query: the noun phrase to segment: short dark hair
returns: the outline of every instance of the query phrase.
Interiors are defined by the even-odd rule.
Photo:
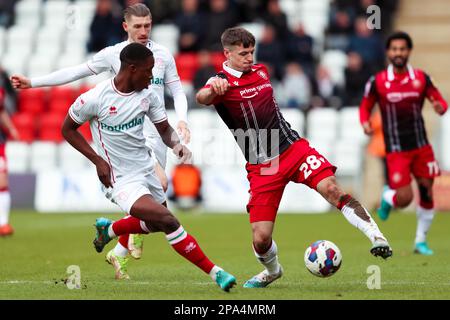
[[[128,21],[131,16],[142,17],[144,17],[149,16],[152,20],[152,16],[150,10],[146,5],[141,3],[138,3],[127,7],[123,12],[124,20]]]
[[[120,53],[120,57],[121,65],[128,65],[133,64],[137,65],[143,62],[148,58],[153,56],[153,52],[145,46],[139,43],[134,42],[136,43],[131,43],[124,47]]]
[[[409,49],[412,49],[413,47],[413,43],[411,37],[406,32],[400,31],[396,31],[398,32],[395,32],[389,36],[386,42],[386,49],[389,49],[390,45],[393,40],[405,40]]]
[[[254,35],[247,30],[241,27],[232,27],[234,28],[229,28],[224,31],[221,37],[221,41],[224,48],[236,45],[243,45],[244,48],[247,48],[251,46],[255,46],[256,41]]]

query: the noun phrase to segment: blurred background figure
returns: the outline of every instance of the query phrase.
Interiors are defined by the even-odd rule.
[[[220,40],[221,35],[224,30],[231,27],[235,26],[239,21],[239,16],[235,8],[229,0],[209,0],[209,11],[206,18],[206,24],[205,29],[207,32],[203,40],[202,48],[212,51],[222,51],[222,46]]]
[[[287,16],[282,10],[280,6],[279,0],[269,0],[267,6],[267,11],[265,15],[263,15],[263,20],[268,24],[272,25],[275,31],[276,37],[281,40],[285,40],[289,37],[290,31],[288,25]]]
[[[122,29],[122,13],[121,8],[114,0],[97,0],[95,15],[90,26],[90,37],[87,46],[88,52],[97,52],[108,46],[114,45],[124,40],[126,36],[126,32]]]
[[[270,65],[273,70],[275,78],[280,81],[283,77],[283,71],[285,63],[285,53],[284,49],[283,44],[277,37],[276,31],[274,27],[267,23],[264,27],[262,34],[261,39],[256,46],[256,59],[258,63],[262,63],[266,65]]]
[[[367,27],[366,18],[365,16],[359,16],[355,21],[355,32],[350,38],[349,45],[346,52],[357,52],[362,58],[365,62],[373,66],[374,69],[378,70],[384,66],[384,60],[385,56],[383,43],[381,38],[372,30]]]
[[[339,96],[339,90],[338,86],[334,83],[327,68],[320,64],[316,69],[315,80],[313,83],[313,90],[312,107],[331,107],[336,108],[340,107],[341,103],[341,99]]]
[[[204,25],[205,17],[199,10],[199,5],[198,0],[182,0],[182,9],[175,19],[175,23],[179,30],[178,48],[180,52],[185,52],[198,51],[202,42],[202,38],[206,30]]]
[[[348,52],[348,62],[344,72],[345,74],[345,87],[343,101],[343,105],[346,106],[358,105],[361,100],[363,96],[365,84],[371,75],[371,71],[370,69],[359,54],[355,52]]]
[[[201,191],[201,187],[202,183],[200,170],[195,166],[191,164],[179,164],[174,167],[172,174],[172,178],[173,194],[169,198],[179,209],[186,210],[192,209],[199,205],[202,200]]]
[[[309,108],[309,104],[311,96],[311,86],[308,78],[303,71],[302,67],[297,63],[293,62],[286,65],[285,77],[283,79],[283,93],[287,102],[286,107],[300,110],[305,111]]]
[[[296,62],[301,65],[306,74],[311,77],[314,75],[314,59],[313,55],[314,39],[310,35],[306,34],[303,24],[298,24],[297,26],[289,36],[287,40],[286,47],[286,52],[287,60],[291,62]]]
[[[17,1],[15,0],[1,0],[0,3],[0,26],[9,27],[14,24],[15,14],[14,8]]]

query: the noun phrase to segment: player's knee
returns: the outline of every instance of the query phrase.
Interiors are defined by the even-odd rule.
[[[167,211],[168,212],[161,216],[157,223],[161,231],[162,231],[167,234],[171,233],[177,230],[180,226],[178,219],[167,210]]]
[[[272,240],[272,236],[270,233],[266,232],[254,232],[253,237],[253,244],[257,252],[266,252],[270,247]]]
[[[343,193],[340,188],[339,188],[335,177],[329,177],[325,182],[325,183],[322,187],[323,192],[322,195],[331,203],[338,203],[340,198],[343,194]]]
[[[407,207],[413,200],[413,195],[412,191],[408,191],[404,192],[399,192],[397,193],[396,202],[396,206],[402,208]]]

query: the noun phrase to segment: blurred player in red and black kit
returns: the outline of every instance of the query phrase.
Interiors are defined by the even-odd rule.
[[[12,235],[14,231],[9,222],[10,205],[11,201],[8,184],[8,176],[6,154],[6,142],[8,134],[11,138],[15,140],[19,138],[18,132],[12,123],[4,105],[5,97],[5,92],[4,88],[0,87],[0,236],[5,236]]]
[[[442,115],[448,110],[448,105],[434,85],[430,77],[421,70],[412,68],[408,63],[413,44],[409,34],[402,32],[396,32],[389,37],[386,44],[387,56],[390,62],[388,68],[378,73],[367,82],[363,99],[360,106],[360,120],[366,135],[373,132],[369,119],[371,111],[377,101],[380,107],[383,121],[383,130],[386,148],[386,159],[388,168],[389,186],[384,188],[378,213],[381,220],[386,220],[392,208],[405,208],[413,201],[413,191],[411,185],[411,173],[417,181],[420,195],[420,202],[417,208],[417,217],[418,221],[415,242],[415,252],[425,255],[433,254],[426,241],[426,235],[431,225],[434,215],[432,188],[434,178],[441,173],[427,137],[421,112],[426,98],[430,100],[436,113]]]
[[[247,206],[253,235],[253,245],[255,256],[266,269],[243,284],[247,288],[258,288],[265,287],[282,275],[283,271],[278,261],[277,246],[272,236],[275,221],[279,205],[285,186],[291,181],[307,185],[318,192],[333,205],[341,210],[347,220],[365,234],[372,243],[371,254],[385,258],[392,256],[392,251],[387,241],[365,208],[356,200],[346,193],[338,186],[334,173],[336,169],[316,150],[309,145],[308,141],[300,137],[284,119],[275,100],[267,68],[260,64],[253,64],[253,56],[255,48],[255,37],[244,28],[230,28],[223,33],[221,39],[227,61],[223,65],[223,70],[216,76],[207,81],[207,85],[198,92],[196,97],[199,104],[214,105],[218,113],[233,134],[247,161],[246,167],[250,184],[250,200]]]

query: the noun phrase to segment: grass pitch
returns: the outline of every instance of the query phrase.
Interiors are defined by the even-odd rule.
[[[387,222],[378,222],[379,226],[389,239],[394,250],[394,257],[386,262],[369,255],[370,243],[361,233],[350,225],[341,214],[335,213],[320,215],[279,215],[274,236],[278,245],[280,259],[286,274],[268,288],[255,290],[242,288],[243,282],[262,270],[252,253],[250,227],[246,214],[215,215],[211,214],[177,214],[185,229],[196,237],[206,254],[216,263],[235,275],[239,285],[229,293],[222,292],[208,277],[180,257],[169,245],[161,233],[146,236],[143,259],[129,262],[130,281],[115,281],[112,266],[105,262],[103,253],[97,255],[92,244],[95,218],[100,215],[84,214],[45,215],[31,212],[15,211],[11,217],[17,233],[11,238],[0,238],[0,299],[206,299],[256,299],[260,300],[271,299],[450,299],[450,243],[449,238],[450,214],[440,213],[436,217],[429,235],[429,242],[436,255],[430,257],[423,257],[412,253],[416,222],[415,214],[394,213]],[[320,239],[332,240],[341,249],[343,257],[341,269],[333,277],[324,279],[315,277],[304,268],[303,255],[306,248],[311,242]],[[69,265],[78,265],[81,271],[81,290],[69,290],[63,281],[69,276],[66,272]],[[379,265],[381,272],[381,289],[369,290],[366,284],[369,277],[367,270],[370,265]],[[113,219],[119,219],[121,215],[107,215]],[[105,254],[114,244],[109,244],[105,250]]]

